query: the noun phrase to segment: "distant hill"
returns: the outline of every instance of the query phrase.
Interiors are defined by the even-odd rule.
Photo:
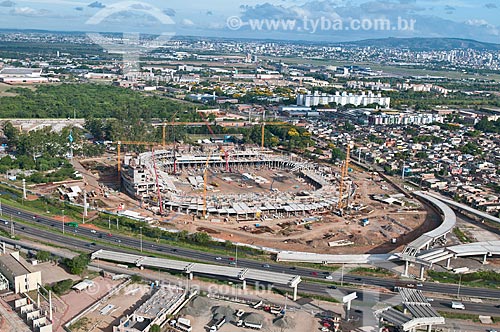
[[[450,38],[386,38],[382,39],[370,39],[351,42],[338,43],[345,46],[351,45],[354,46],[367,47],[369,46],[381,48],[392,48],[416,50],[441,50],[464,49],[486,50],[495,51],[500,50],[500,44],[486,43],[468,39]]]

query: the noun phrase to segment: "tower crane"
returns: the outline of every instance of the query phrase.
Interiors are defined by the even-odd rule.
[[[339,195],[337,208],[340,212],[341,211],[343,210],[345,206],[343,197],[344,191],[344,182],[348,175],[349,166],[350,162],[350,143],[347,143],[346,157],[342,166],[341,171],[341,176],[339,188]]]

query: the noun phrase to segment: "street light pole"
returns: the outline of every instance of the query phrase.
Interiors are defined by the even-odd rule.
[[[461,282],[462,274],[460,274],[459,277],[459,282],[457,290],[457,298],[461,297],[460,296],[460,292]]]
[[[64,235],[65,233],[65,217],[64,212],[65,212],[63,208],[62,213],[62,231]]]
[[[143,247],[142,232],[142,225],[140,228],[140,250],[142,254],[143,251]]]

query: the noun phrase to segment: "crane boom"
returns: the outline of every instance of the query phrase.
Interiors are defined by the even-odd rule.
[[[158,200],[160,215],[164,214],[163,213],[162,201],[161,196],[161,191],[159,185],[159,180],[157,168],[156,163],[154,147],[152,147],[152,155],[153,165],[155,176],[156,186],[157,190]]]

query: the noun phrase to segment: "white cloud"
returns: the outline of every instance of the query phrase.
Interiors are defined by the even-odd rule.
[[[13,9],[9,12],[13,15],[24,16],[44,16],[50,13],[51,12],[45,9],[37,9],[30,7],[17,7]]]
[[[192,20],[188,19],[184,19],[181,21],[181,25],[187,27],[191,27],[195,26],[195,24]]]

